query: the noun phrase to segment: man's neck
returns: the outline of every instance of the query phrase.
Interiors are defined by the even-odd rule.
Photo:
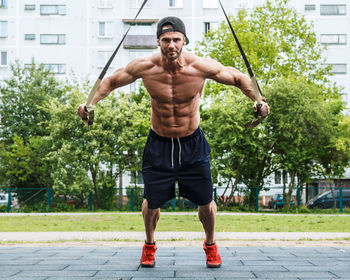
[[[181,70],[185,65],[185,60],[182,53],[181,54],[177,59],[173,60],[171,60],[167,58],[163,55],[161,55],[161,65],[164,69],[166,71],[175,73],[176,72]]]

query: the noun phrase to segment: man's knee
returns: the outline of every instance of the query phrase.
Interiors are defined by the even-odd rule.
[[[217,206],[214,200],[212,200],[212,201],[205,205],[203,205],[199,206],[199,212],[206,213],[210,214],[213,213],[215,214],[217,209]]]
[[[160,210],[160,208],[152,209],[151,210],[148,206],[148,202],[145,198],[142,204],[142,211],[144,215],[146,214],[152,216],[159,214]]]

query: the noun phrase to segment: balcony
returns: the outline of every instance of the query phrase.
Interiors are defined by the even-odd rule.
[[[126,49],[153,49],[157,48],[157,40],[156,35],[127,35],[122,46]]]

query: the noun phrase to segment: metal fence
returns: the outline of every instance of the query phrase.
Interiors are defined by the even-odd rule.
[[[28,212],[73,211],[81,210],[92,211],[101,209],[94,206],[94,197],[93,193],[83,195],[83,203],[77,203],[77,197],[73,194],[57,194],[50,188],[0,188],[0,210],[3,212]],[[333,188],[333,194],[330,188],[318,188],[312,187],[296,188],[292,196],[292,206],[299,208],[302,204],[306,204],[310,208],[332,208],[335,199],[337,209],[342,213],[345,207],[350,207],[350,187]],[[115,188],[112,206],[109,210],[126,211],[140,211],[143,199],[143,188],[134,186],[121,189]],[[232,210],[232,207],[243,205],[246,199],[244,191],[238,191],[233,195],[229,197],[224,195],[224,188],[216,187],[214,190],[214,199],[221,210]],[[251,196],[254,198],[254,209],[248,209],[258,211],[271,207],[271,203],[276,203],[273,193],[282,193],[281,189],[273,189],[268,192],[255,188]],[[161,208],[168,211],[195,210],[197,205],[181,197],[177,194],[175,198],[165,203]],[[302,197],[307,193],[315,194],[314,198],[306,197],[306,201],[302,202]],[[279,197],[280,201],[279,207],[284,204],[283,197]],[[100,200],[105,198],[100,193]]]

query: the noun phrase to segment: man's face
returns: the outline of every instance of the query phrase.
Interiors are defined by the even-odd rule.
[[[183,34],[179,32],[166,32],[161,35],[157,41],[158,45],[161,49],[161,53],[168,59],[172,61],[175,60],[181,55],[182,49],[186,42]]]

